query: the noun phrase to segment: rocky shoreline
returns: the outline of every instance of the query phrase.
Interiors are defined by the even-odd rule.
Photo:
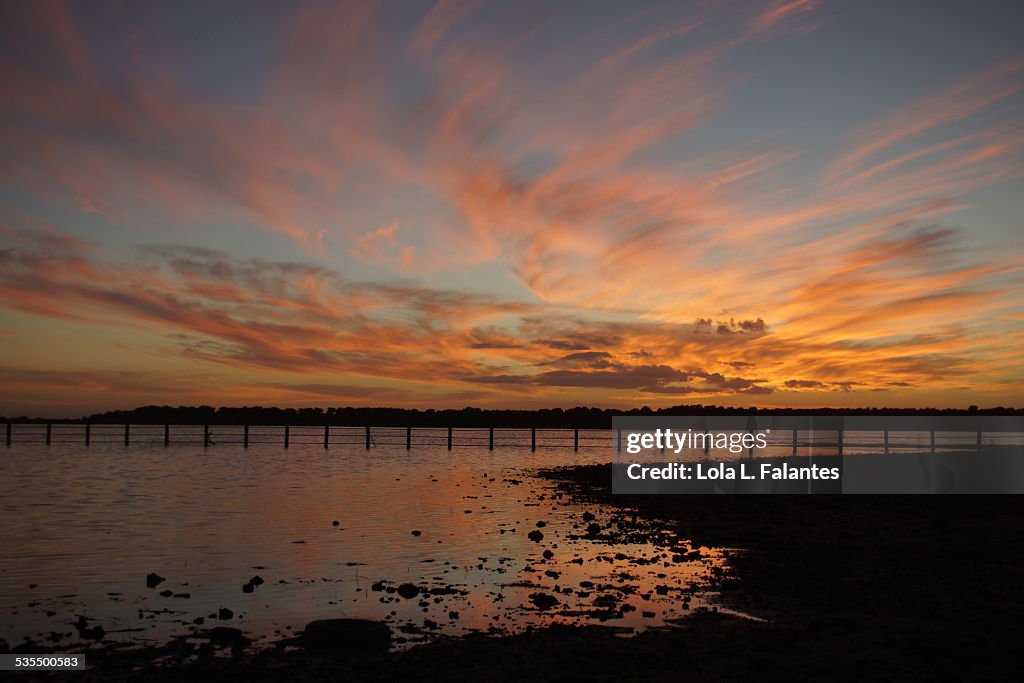
[[[302,634],[257,647],[241,631],[223,626],[199,631],[160,646],[138,647],[102,642],[86,650],[91,670],[59,674],[23,673],[23,680],[286,680],[305,681],[336,680],[676,680],[855,680],[887,678],[903,680],[1006,680],[1017,667],[1015,630],[996,626],[1014,620],[1024,602],[1024,554],[1017,544],[1022,525],[1011,497],[739,496],[612,496],[609,466],[582,466],[540,472],[575,499],[616,507],[622,516],[617,526],[624,539],[632,527],[669,529],[695,544],[738,549],[728,556],[732,570],[715,579],[723,610],[696,613],[665,629],[653,629],[625,639],[613,626],[552,626],[515,635],[474,635],[462,638],[444,638],[400,652],[388,652],[392,636],[381,623],[343,619],[314,622]],[[19,644],[17,651],[50,652],[44,643]],[[731,610],[764,619],[760,621],[730,615]]]

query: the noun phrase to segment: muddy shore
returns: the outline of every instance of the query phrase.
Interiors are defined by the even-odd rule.
[[[677,627],[649,631],[626,639],[607,627],[553,627],[511,636],[476,636],[438,641],[395,654],[346,653],[339,656],[310,651],[296,638],[255,650],[232,628],[208,634],[211,644],[199,647],[182,639],[161,646],[128,651],[114,645],[94,648],[87,656],[93,670],[63,674],[21,674],[22,680],[246,680],[538,680],[542,681],[611,680],[1006,680],[1018,669],[1019,629],[1013,627],[1024,604],[1024,554],[1019,543],[1023,526],[1014,497],[611,496],[609,466],[585,466],[541,472],[573,497],[619,507],[624,531],[635,517],[637,526],[673,528],[699,545],[735,548],[730,557],[731,571],[718,579],[721,606],[766,619],[762,622],[709,612],[682,619]]]

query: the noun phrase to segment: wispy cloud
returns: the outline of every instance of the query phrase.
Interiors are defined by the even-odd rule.
[[[735,107],[745,75],[735,65],[772,41],[792,40],[822,23],[819,2],[790,0],[723,9],[715,3],[622,10],[611,22],[589,22],[572,7],[443,0],[397,26],[381,3],[355,2],[278,8],[261,65],[245,73],[249,86],[220,91],[199,79],[182,48],[148,13],[96,9],[102,20],[83,22],[80,6],[49,2],[11,6],[0,67],[0,174],[20,200],[2,206],[0,305],[21,314],[71,322],[96,335],[129,328],[162,335],[176,356],[236,376],[247,388],[346,398],[401,399],[407,384],[422,396],[539,402],[669,400],[683,396],[785,400],[812,393],[944,391],[967,384],[1003,397],[1024,374],[1014,350],[1021,337],[1020,244],[976,245],[954,224],[976,191],[1021,179],[1024,133],[1019,109],[1024,58],[1002,59],[841,133],[835,149],[811,145],[791,130],[762,130],[756,108],[745,118],[758,133],[708,145]],[[277,237],[288,256],[245,258],[187,245],[126,250],[125,242],[217,243],[202,237],[222,226]],[[118,235],[118,245],[82,239],[78,218]],[[17,384],[44,387],[44,376],[26,367]]]

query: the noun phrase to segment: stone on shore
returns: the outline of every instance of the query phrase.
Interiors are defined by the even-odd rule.
[[[317,620],[307,624],[302,635],[302,642],[307,650],[327,653],[344,654],[367,653],[386,653],[391,646],[391,635],[389,627],[385,623],[362,619],[340,618],[334,619]]]

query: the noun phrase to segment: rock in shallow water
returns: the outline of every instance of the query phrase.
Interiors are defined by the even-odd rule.
[[[410,583],[404,583],[398,587],[397,591],[400,596],[406,599],[412,599],[418,595],[420,591],[419,587]]]
[[[555,607],[559,605],[560,601],[553,596],[542,593],[534,593],[529,596],[532,603],[540,610],[547,610]]]
[[[341,618],[335,619],[316,620],[306,625],[302,637],[303,645],[309,650],[327,653],[343,654],[366,653],[386,653],[391,646],[391,632],[386,624],[369,620]]]

